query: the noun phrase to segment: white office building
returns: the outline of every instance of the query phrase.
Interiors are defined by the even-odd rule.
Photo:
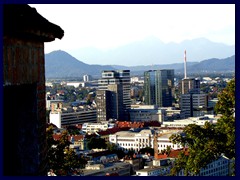
[[[83,123],[82,127],[82,131],[88,133],[93,133],[101,131],[103,131],[107,130],[109,126],[108,127],[108,123],[104,123],[102,122],[100,123]]]
[[[138,121],[142,122],[145,121],[145,122],[154,121],[163,122],[164,118],[164,113],[165,111],[161,109],[157,109],[159,108],[155,105],[131,105],[131,109],[129,111],[130,116],[130,120],[135,122]]]
[[[154,135],[155,131],[150,129],[144,129],[139,132],[127,131],[121,131],[109,136],[109,142],[112,143],[116,144],[118,148],[126,151],[130,150],[134,150],[136,152],[143,148],[149,147],[153,148]],[[169,146],[173,149],[178,149],[182,148],[182,146],[174,144],[170,142],[169,137],[174,133],[178,133],[178,131],[172,131],[174,130],[170,131],[159,133],[157,140],[158,146],[158,152],[160,152],[165,149]]]
[[[204,115],[206,116],[194,117],[190,117],[187,119],[178,120],[170,121],[166,122],[168,121],[162,123],[161,127],[173,127],[182,128],[190,124],[195,124],[201,126],[202,126],[206,123],[204,122],[210,122],[208,123],[214,124],[216,123],[219,117],[217,117],[213,115]]]
[[[93,123],[97,121],[97,113],[95,109],[81,109],[76,107],[70,108],[63,108],[61,103],[51,103],[51,110],[49,115],[50,123],[54,124],[55,125],[59,128],[62,128],[62,126],[66,126],[73,125],[81,124],[89,122],[89,123],[93,122]]]

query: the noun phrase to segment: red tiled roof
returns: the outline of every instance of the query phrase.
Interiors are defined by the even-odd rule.
[[[158,159],[164,159],[168,157],[167,154],[158,154],[157,160]]]
[[[53,134],[53,138],[55,141],[60,140],[60,139],[62,135],[60,134]]]
[[[185,149],[180,149],[178,150],[172,150],[169,155],[168,157],[174,158],[178,158],[179,153],[184,151],[185,155],[188,156],[189,154],[188,149],[183,150]]]
[[[55,141],[60,140],[60,139],[62,135],[60,134],[53,134],[53,138]],[[75,135],[77,136],[73,136],[75,141],[77,141],[82,139],[85,137],[82,135]],[[72,136],[69,135],[68,138],[69,142],[70,141]]]
[[[70,142],[71,138],[72,137],[74,138],[74,141],[78,141],[84,139],[84,136],[82,135],[73,135],[73,136],[68,136],[68,139]]]

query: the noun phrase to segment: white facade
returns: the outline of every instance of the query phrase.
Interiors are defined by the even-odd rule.
[[[139,77],[131,77],[130,83],[131,82],[132,83],[139,82]]]
[[[108,129],[108,123],[84,123],[82,126],[82,130],[83,132],[92,133],[100,131],[104,131]]]
[[[161,176],[166,175],[170,173],[170,169],[169,165],[168,167],[154,166],[153,166],[139,170],[136,171],[136,176]]]
[[[50,122],[51,123],[55,125],[59,128],[61,128],[61,112],[53,112],[55,113],[50,112],[49,116]]]
[[[109,142],[112,143],[116,144],[118,148],[124,150],[128,151],[129,150],[133,150],[136,152],[143,148],[149,147],[153,148],[154,132],[155,131],[148,129],[146,129],[139,132],[125,131],[118,132],[112,135],[109,135]],[[178,149],[183,147],[179,145],[176,145],[170,142],[169,137],[174,133],[176,133],[176,131],[170,131],[167,133],[161,133],[157,139],[158,143],[158,151],[160,152],[165,149],[169,146],[173,149]]]
[[[60,110],[58,111],[51,111],[49,115],[50,123],[56,124],[55,125],[59,128],[60,128],[64,125],[71,125],[82,124],[88,122],[95,122],[97,121],[96,110],[83,110],[74,112],[65,112]]]
[[[163,122],[161,126],[164,127],[184,127],[190,124],[195,124],[201,126],[202,126],[206,123],[204,122],[215,123],[216,123],[218,118],[216,118],[212,115],[205,115],[207,116],[195,117],[191,117],[187,119],[179,120],[175,120],[171,122]]]
[[[177,110],[172,107],[162,107],[158,108],[158,106],[154,105],[131,105],[131,109],[129,110],[130,116],[130,120],[133,121],[142,121],[140,122],[146,121],[144,122],[153,121],[157,121],[161,123],[165,120],[173,119],[178,117],[179,118],[184,118],[184,114],[182,114],[181,110]]]
[[[84,86],[84,83],[82,82],[67,82],[66,85],[69,86],[75,86],[73,87],[78,88],[80,84],[81,85]]]
[[[84,75],[83,77],[83,81],[86,82],[90,81],[89,80],[89,75]]]
[[[164,118],[164,111],[160,109],[131,109],[129,110],[130,116],[130,120],[135,122],[136,121],[142,121],[140,122],[144,121],[146,122],[150,121],[154,121],[163,122]]]
[[[120,176],[130,176],[130,166],[132,166],[128,163],[120,162],[116,162],[111,165],[106,167],[105,167],[102,165],[88,165],[85,169],[81,169],[83,173],[81,174],[84,176],[106,176],[106,174],[116,173]]]

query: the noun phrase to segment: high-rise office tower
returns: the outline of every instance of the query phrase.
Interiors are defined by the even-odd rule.
[[[151,70],[144,72],[144,98],[145,104],[152,105],[157,105],[160,107],[167,107],[172,106],[173,98],[174,78],[174,70],[172,69],[165,69],[161,70]]]
[[[185,117],[192,117],[194,113],[193,114],[194,109],[200,109],[207,108],[207,94],[204,94],[200,92],[200,80],[193,78],[191,78],[187,77],[186,64],[186,50],[184,53],[184,77],[179,83],[180,101],[180,106],[181,110],[185,112]],[[199,114],[201,113],[197,113],[195,114]]]
[[[128,120],[129,118],[128,111],[130,108],[131,103],[130,96],[130,71],[128,70],[123,70],[115,71],[111,70],[109,71],[103,71],[102,74],[102,78],[98,80],[99,89],[98,89],[96,97],[97,109],[97,113],[98,121],[108,120],[109,119]]]
[[[182,79],[179,83],[179,90],[180,94],[187,94],[189,93],[194,94],[192,93],[199,94],[200,92],[200,80],[193,78],[186,78]]]

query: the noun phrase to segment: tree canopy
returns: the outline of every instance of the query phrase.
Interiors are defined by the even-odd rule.
[[[147,154],[149,153],[152,157],[154,154],[154,149],[150,147],[146,147],[141,149],[138,151],[142,154],[148,153]]]
[[[222,114],[216,125],[206,122],[204,126],[200,126],[193,124],[186,126],[183,131],[185,135],[176,134],[171,136],[170,139],[172,142],[177,144],[180,143],[184,147],[188,146],[188,155],[181,153],[175,163],[175,165],[172,169],[172,175],[176,175],[182,168],[185,175],[194,174],[196,175],[199,174],[201,168],[205,167],[208,164],[219,157],[222,153],[230,159],[235,158],[235,101],[235,79],[229,82],[227,86],[218,97],[219,100],[217,104],[215,109],[217,113]]]
[[[89,150],[97,148],[98,149],[106,149],[107,145],[104,139],[97,137],[92,137],[88,143],[87,144],[88,149],[91,149]]]
[[[48,164],[48,169],[53,169],[56,174],[59,175],[66,175],[68,171],[72,168],[83,168],[87,162],[86,160],[80,157],[75,153],[73,149],[69,148],[70,143],[68,140],[68,132],[66,131],[63,132],[61,137],[60,140],[56,141],[53,138],[53,127],[51,126],[47,128],[47,142],[48,152],[47,156]]]

